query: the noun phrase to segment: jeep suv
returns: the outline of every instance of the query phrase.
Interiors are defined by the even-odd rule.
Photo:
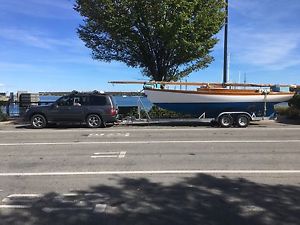
[[[117,107],[113,100],[112,96],[94,91],[95,92],[89,93],[83,93],[73,92],[69,95],[63,96],[55,102],[50,105],[44,106],[33,106],[27,109],[24,117],[25,121],[29,121],[32,127],[39,129],[44,128],[48,123],[67,122],[75,122],[86,123],[87,126],[91,128],[105,127],[106,123],[115,122],[118,111]]]

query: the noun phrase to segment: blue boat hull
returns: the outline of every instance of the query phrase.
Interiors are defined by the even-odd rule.
[[[184,114],[188,114],[199,117],[204,113],[207,118],[213,118],[217,117],[220,113],[225,112],[247,112],[251,115],[255,114],[256,117],[260,117],[264,116],[268,117],[274,113],[274,105],[280,102],[268,102],[266,105],[266,114],[264,115],[264,110],[265,104],[262,102],[238,102],[234,103],[229,103],[153,103],[161,108],[176,112],[182,113]]]

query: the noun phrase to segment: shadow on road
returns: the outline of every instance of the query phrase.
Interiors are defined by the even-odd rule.
[[[32,208],[24,210],[19,209],[8,212],[0,211],[0,217],[1,225],[23,225],[27,224],[42,225],[69,225],[73,224],[84,225],[98,224],[103,225],[147,225],[200,225],[204,224],[215,225],[277,225],[281,224],[288,225],[298,225],[300,220],[300,187],[284,185],[266,185],[255,183],[245,179],[218,178],[207,175],[201,175],[190,178],[186,178],[177,183],[167,186],[144,179],[118,178],[119,186],[115,187],[100,185],[78,193],[74,196],[65,197],[56,193],[49,193],[32,203]],[[96,206],[101,206],[99,211]]]
[[[51,123],[53,124],[47,124],[46,128],[43,129],[60,130],[64,130],[78,128],[89,129],[91,129],[84,124],[76,123],[67,123],[57,124]],[[27,124],[18,124],[14,127],[17,129],[22,129],[37,130],[33,128],[32,129],[31,125]],[[111,123],[107,123],[105,128],[100,128],[98,129],[103,129],[112,127],[115,125]]]
[[[106,128],[120,127],[148,127],[153,126],[170,127],[168,126],[175,127],[211,127],[211,124],[208,122],[202,122],[198,120],[156,120],[154,121],[149,121],[151,122],[143,121],[135,121],[115,123],[115,124],[110,123],[106,124]],[[57,129],[61,130],[65,129],[84,128],[88,129],[88,128],[85,124],[73,123],[64,123],[60,124],[48,124],[46,128],[43,129]],[[17,129],[33,129],[30,125],[26,124],[18,124],[14,127]],[[98,129],[102,129],[104,128],[100,128]]]

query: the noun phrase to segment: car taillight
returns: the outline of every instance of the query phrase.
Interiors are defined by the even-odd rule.
[[[113,116],[117,115],[117,109],[113,108],[111,110],[111,115]]]

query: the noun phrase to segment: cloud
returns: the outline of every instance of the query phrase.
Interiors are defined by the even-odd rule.
[[[300,33],[282,32],[257,32],[253,30],[239,30],[239,32],[234,32],[234,35],[232,48],[232,52],[235,56],[236,60],[242,63],[264,67],[268,69],[277,70],[284,69],[296,65],[300,65],[300,57],[299,53],[300,45],[299,39],[300,37]]]
[[[24,44],[28,46],[45,49],[53,49],[61,47],[64,47],[70,49],[78,49],[82,50],[83,46],[83,43],[77,38],[69,38],[65,39],[61,38],[55,38],[49,37],[50,35],[49,34],[38,31],[31,30],[13,29],[0,29],[0,38],[3,39],[14,42],[16,42]]]
[[[299,0],[288,0],[288,4],[286,0],[263,0],[265,1],[257,0],[242,0],[244,1],[236,0],[232,0],[229,4],[232,12],[237,14],[246,18],[251,22],[270,23],[275,23],[277,24],[281,22],[286,19],[290,20],[295,17],[298,17],[298,13],[300,9],[300,4]]]
[[[266,0],[262,1],[258,0],[245,0],[241,1],[233,0],[230,3],[230,22],[229,27],[230,51],[232,55],[232,64],[235,61],[244,65],[260,67],[256,69],[281,70],[294,66],[300,66],[300,33],[298,28],[300,19],[300,0],[289,0],[289,4],[284,0]]]
[[[4,19],[6,15],[17,14],[24,15],[32,17],[44,18],[59,19],[76,19],[80,17],[73,9],[74,1],[72,0],[28,0],[24,1],[16,0],[8,0],[0,3],[0,13]]]
[[[27,70],[31,70],[35,69],[35,65],[23,63],[9,62],[2,62],[4,61],[0,62],[0,71],[18,71]]]
[[[65,9],[67,10],[73,7],[74,3],[74,1],[72,0],[41,0],[43,1],[39,0],[29,0],[29,2],[36,4],[47,6],[63,9]]]

